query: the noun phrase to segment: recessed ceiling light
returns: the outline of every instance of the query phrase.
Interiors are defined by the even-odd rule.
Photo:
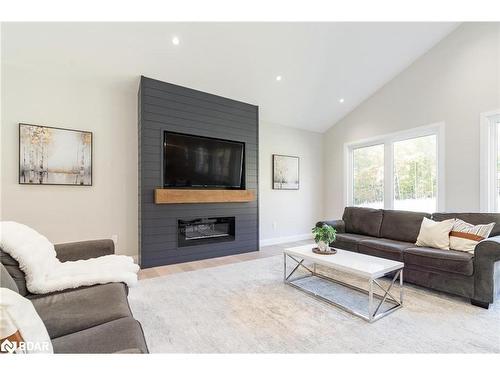
[[[176,36],[175,35],[172,39],[172,44],[177,45],[181,44],[180,43],[180,39]]]
[[[279,76],[276,76],[276,81],[281,81],[282,80],[282,76],[281,75],[277,75]]]
[[[339,101],[339,103],[344,103],[344,98],[340,98]]]

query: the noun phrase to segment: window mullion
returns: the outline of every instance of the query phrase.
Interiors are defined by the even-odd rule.
[[[394,179],[393,156],[393,145],[392,141],[386,141],[384,144],[384,209],[393,209],[394,205]]]

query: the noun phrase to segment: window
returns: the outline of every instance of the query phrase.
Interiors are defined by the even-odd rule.
[[[490,112],[481,114],[481,143],[480,147],[481,151],[481,164],[480,169],[481,191],[481,211],[486,212],[500,212],[500,110]]]
[[[394,194],[393,209],[404,210],[434,212],[437,207],[436,203],[437,189],[437,150],[436,146],[437,136],[435,135],[415,138],[394,142]]]
[[[443,183],[443,160],[444,124],[435,124],[364,141],[347,144],[345,148],[347,165],[346,182],[346,198],[348,205],[377,208],[432,212],[444,210]],[[497,164],[500,166],[500,156]]]
[[[353,150],[353,204],[359,206],[377,208],[383,208],[384,202],[384,144],[358,148]]]

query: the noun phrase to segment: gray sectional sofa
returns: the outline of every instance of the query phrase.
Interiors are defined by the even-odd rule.
[[[485,308],[489,307],[499,293],[500,283],[500,214],[486,213],[437,213],[431,214],[415,212],[362,208],[358,207],[346,207],[341,220],[321,221],[316,225],[329,224],[337,230],[337,239],[331,246],[342,249],[404,262],[404,281],[437,290],[454,294],[470,299],[472,304]],[[415,243],[424,217],[431,218],[436,221],[440,221],[452,218],[458,218],[475,225],[496,222],[489,238],[480,242],[473,253],[424,247],[417,247]]]
[[[122,283],[112,283],[87,287],[83,287],[42,295],[31,294],[27,289],[24,274],[19,268],[18,263],[9,255],[0,249],[0,266],[1,286],[9,288],[30,299],[46,327],[52,342],[55,353],[149,353],[141,325],[132,315],[127,299],[128,287]],[[97,257],[114,253],[114,243],[110,240],[97,240],[55,245],[58,259],[62,261],[72,261]]]

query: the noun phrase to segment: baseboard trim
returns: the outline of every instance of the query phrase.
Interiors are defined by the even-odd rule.
[[[308,233],[304,234],[289,236],[272,238],[268,239],[264,239],[260,240],[260,246],[266,246],[284,243],[297,241],[304,240],[313,239],[312,234]]]

